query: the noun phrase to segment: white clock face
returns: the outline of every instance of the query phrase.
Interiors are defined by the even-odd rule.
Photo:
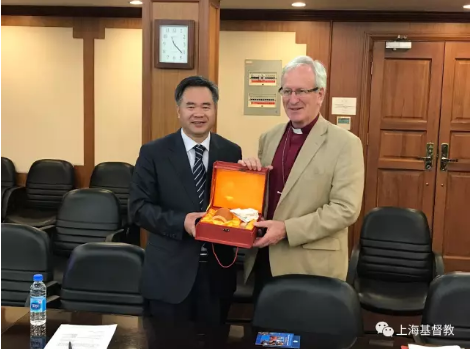
[[[188,63],[188,26],[178,25],[160,25],[160,34],[159,61],[163,63]]]

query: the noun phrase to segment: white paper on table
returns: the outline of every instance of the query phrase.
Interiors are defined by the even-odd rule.
[[[433,347],[428,346],[424,346],[413,344],[408,344],[408,348],[411,349],[431,349],[429,348],[436,349],[461,349],[461,347],[457,345],[439,346],[431,346]]]
[[[259,215],[257,210],[249,208],[250,209],[241,209],[237,208],[239,209],[233,209],[229,211],[232,213],[245,223],[247,223],[253,220],[258,220]]]
[[[69,341],[73,349],[107,349],[116,329],[117,325],[72,325],[64,324],[60,326],[46,346],[45,349],[60,349],[58,348],[69,349]]]

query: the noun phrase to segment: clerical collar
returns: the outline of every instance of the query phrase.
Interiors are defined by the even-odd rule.
[[[319,118],[319,114],[312,122],[305,126],[299,129],[300,128],[294,128],[291,121],[289,124],[292,129],[294,134],[306,134],[308,135],[318,120]]]

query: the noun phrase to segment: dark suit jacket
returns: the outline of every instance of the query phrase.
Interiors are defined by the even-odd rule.
[[[130,190],[129,205],[130,218],[136,224],[150,233],[146,249],[142,285],[143,298],[176,304],[184,300],[192,289],[198,269],[202,242],[196,240],[184,230],[184,221],[187,214],[200,211],[193,175],[180,130],[176,132],[157,140],[152,141],[142,146],[134,171]],[[212,132],[210,142],[204,208],[209,204],[213,161],[236,162],[242,158],[241,147]],[[228,297],[236,290],[236,273],[234,268],[221,268],[214,258],[211,244],[207,242],[208,256],[208,265],[210,266],[211,284],[215,296]],[[234,250],[231,246],[215,245],[215,252],[224,266],[230,264],[234,257]]]

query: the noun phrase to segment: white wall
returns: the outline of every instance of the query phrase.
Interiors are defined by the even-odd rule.
[[[217,133],[227,138],[241,146],[244,157],[257,156],[259,135],[280,123],[286,123],[288,119],[282,106],[280,116],[262,116],[244,115],[244,94],[243,96],[245,73],[245,59],[262,60],[282,60],[283,66],[297,56],[306,54],[306,44],[295,44],[295,33],[283,32],[274,32],[220,31],[219,79],[220,99],[218,110],[217,127]]]
[[[68,160],[74,165],[83,165],[84,157],[83,132],[83,40],[73,39],[72,28],[60,28],[1,26],[1,149],[2,155],[12,159],[18,172],[27,172],[35,159],[52,158]]]
[[[106,29],[105,40],[95,40],[95,164],[107,161],[121,161],[135,164],[142,141],[142,29]]]

